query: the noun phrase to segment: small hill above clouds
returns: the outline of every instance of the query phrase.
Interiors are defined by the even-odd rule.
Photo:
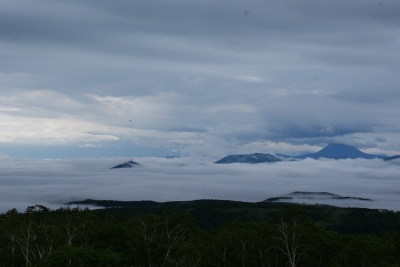
[[[140,164],[131,160],[127,162],[122,164],[117,165],[111,168],[111,169],[124,168],[131,168],[135,166],[140,166]]]
[[[345,196],[328,192],[312,192],[297,191],[284,195],[283,195],[266,199],[264,202],[273,202],[296,203],[301,203],[311,205],[317,204],[318,205],[327,205],[339,207],[366,207],[370,206],[369,202],[374,202],[374,200],[369,198],[354,196]]]
[[[220,164],[241,163],[248,163],[253,164],[269,162],[277,162],[282,161],[281,159],[275,156],[268,154],[258,153],[254,153],[252,154],[234,155],[230,155],[223,158],[213,163]]]
[[[321,158],[338,159],[354,159],[358,158],[369,159],[379,158],[383,159],[385,156],[369,154],[363,152],[352,146],[341,144],[330,144],[321,150],[315,153],[304,154],[299,156],[294,156],[290,158],[294,158],[302,159],[309,158],[317,159]],[[279,156],[286,157],[290,157],[288,156],[279,154]]]

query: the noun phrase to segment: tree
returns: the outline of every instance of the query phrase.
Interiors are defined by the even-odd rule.
[[[278,215],[276,219],[278,220],[277,228],[277,232],[275,237],[279,242],[277,248],[287,257],[288,265],[291,267],[296,267],[307,249],[307,244],[303,243],[303,238],[306,231],[305,230],[307,223],[310,223],[309,217],[309,213],[303,209],[295,208],[291,208],[291,209],[283,211]]]
[[[52,253],[52,254],[41,263],[41,267],[55,267],[53,266],[62,267],[110,267],[119,266],[121,259],[119,254],[105,249],[95,249],[88,247],[82,248],[76,247],[72,247],[65,245]]]
[[[16,209],[12,209],[3,214],[0,215],[0,262],[7,264],[10,266],[23,265],[24,263],[17,240],[18,236],[20,219],[22,216]]]
[[[344,251],[343,264],[350,266],[358,267],[373,266],[390,266],[389,264],[394,261],[393,256],[396,250],[392,243],[377,236],[373,234],[364,234],[362,235],[357,235],[353,236],[349,235],[343,239],[344,245]]]
[[[162,267],[166,266],[171,262],[179,262],[180,255],[178,255],[178,249],[188,244],[187,241],[192,228],[193,228],[193,219],[188,212],[180,211],[172,211],[166,210],[163,216],[158,216],[151,214],[137,217],[130,219],[126,227],[132,241],[137,250],[132,251],[136,254],[132,258],[137,262],[141,262],[145,261],[147,266],[152,267]],[[182,253],[184,250],[180,249]]]

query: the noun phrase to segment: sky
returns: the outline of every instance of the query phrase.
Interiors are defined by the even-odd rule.
[[[0,152],[5,158],[44,159],[159,157],[170,156],[219,158],[230,154],[262,152],[294,155],[316,151],[331,143],[342,143],[354,146],[368,153],[392,155],[400,154],[400,2],[395,0],[370,1],[316,0],[249,0],[206,0],[198,1],[176,0],[131,1],[77,0],[44,0],[28,1],[0,0]]]
[[[294,202],[312,204],[317,203],[345,207],[357,207],[396,210],[400,212],[400,179],[399,174],[400,160],[386,161],[379,159],[368,160],[364,159],[322,160],[307,159],[293,162],[289,161],[259,164],[213,164],[210,157],[197,158],[191,157],[170,159],[153,157],[132,158],[142,165],[126,169],[109,169],[122,162],[124,158],[95,158],[60,160],[40,160],[5,158],[0,159],[0,214],[14,208],[24,212],[27,206],[38,204],[54,209],[64,206],[66,202],[88,199],[119,200],[126,201],[142,200],[164,201],[183,201],[199,199],[222,199],[252,202],[258,202],[270,198],[284,196],[296,191],[309,192],[327,192],[345,197],[368,198],[372,201],[362,201],[354,199],[295,199]]]
[[[326,192],[351,197],[370,198],[374,201],[340,200],[335,205],[399,210],[400,192],[399,161],[385,162],[381,160],[310,160],[254,165],[216,165],[211,162],[231,154],[264,153],[294,155],[315,152],[332,143],[340,143],[354,146],[366,153],[392,155],[400,155],[400,0],[323,0],[248,0],[206,0],[198,1],[176,0],[122,0],[116,1],[94,0],[0,0],[0,213],[14,207],[23,210],[27,205],[40,204],[55,208],[69,201],[91,198],[97,199],[170,201],[206,198],[227,199],[256,202],[272,197],[285,196],[295,191]],[[113,166],[132,159],[142,164],[139,168],[124,170],[109,170]],[[180,156],[171,160],[162,157]]]

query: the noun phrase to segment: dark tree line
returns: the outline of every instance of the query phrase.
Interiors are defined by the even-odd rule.
[[[383,232],[376,234],[345,234],[328,230],[311,220],[308,212],[299,208],[290,208],[283,210],[276,216],[264,222],[243,222],[233,221],[214,230],[199,229],[194,223],[193,217],[185,210],[165,210],[163,215],[146,214],[126,218],[107,213],[101,213],[79,208],[61,208],[53,211],[41,205],[29,206],[23,214],[14,209],[0,215],[0,266],[90,266],[99,267],[103,266],[180,267],[210,266],[229,267],[273,267],[318,266],[323,267],[336,266],[386,266],[391,267],[400,266],[400,231]]]

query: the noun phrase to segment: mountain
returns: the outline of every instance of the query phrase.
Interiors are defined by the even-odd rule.
[[[399,159],[400,157],[400,155],[396,155],[389,157],[383,159],[386,161],[394,160],[395,159]]]
[[[121,164],[118,165],[111,168],[111,169],[124,168],[131,168],[135,166],[140,166],[140,164],[131,160],[131,161]]]
[[[303,159],[308,158],[318,159],[324,157],[322,158],[339,159],[349,159],[347,158],[354,159],[359,158],[370,159],[379,158],[383,159],[385,156],[369,154],[363,152],[352,146],[341,144],[330,144],[321,150],[315,153],[304,154],[299,156],[292,156],[292,157],[284,155],[278,154],[282,157]]]
[[[249,163],[253,164],[269,162],[277,162],[282,161],[281,159],[269,154],[256,153],[252,154],[234,155],[230,155],[223,158],[219,160],[214,162],[214,163],[219,164],[242,163]]]

